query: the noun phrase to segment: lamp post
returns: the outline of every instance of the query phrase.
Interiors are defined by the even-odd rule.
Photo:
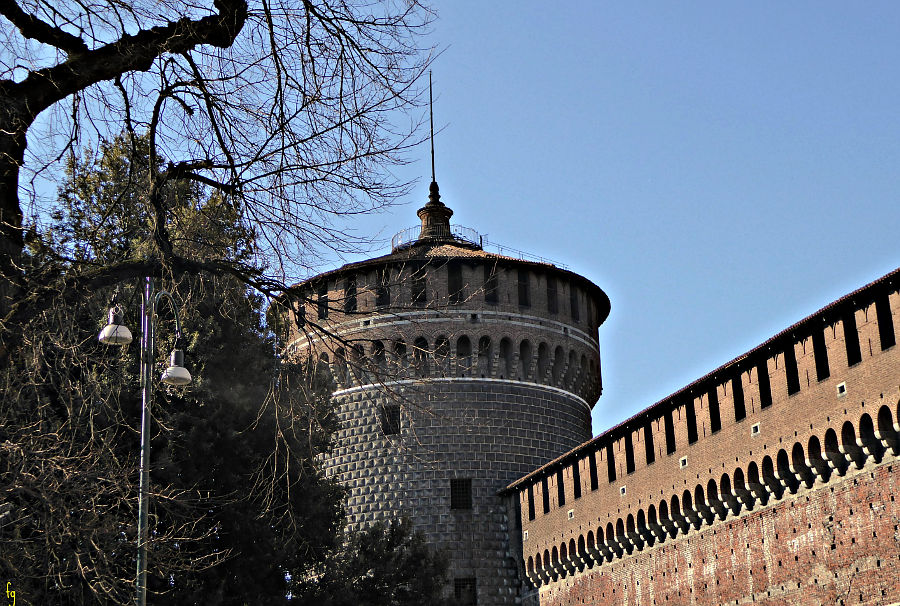
[[[162,298],[168,299],[175,317],[176,331],[175,349],[171,353],[168,367],[161,377],[162,382],[171,385],[188,385],[191,381],[191,375],[183,365],[183,352],[178,346],[182,333],[176,306],[171,294],[164,290],[154,291],[153,277],[146,277],[141,309],[141,373],[142,395],[141,446],[139,492],[137,573],[136,578],[136,602],[138,606],[146,606],[147,548],[147,526],[149,481],[150,417],[153,384],[151,380],[155,349],[155,319],[157,306]],[[109,322],[97,337],[103,344],[126,345],[132,341],[131,331],[122,324],[122,310],[116,304],[109,312]]]

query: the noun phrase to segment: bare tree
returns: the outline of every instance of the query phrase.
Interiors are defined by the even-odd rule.
[[[124,444],[133,443],[135,377],[108,352],[98,349],[90,324],[99,320],[111,286],[144,275],[164,276],[170,284],[194,284],[193,274],[214,285],[239,282],[265,295],[292,292],[288,285],[304,275],[324,249],[343,251],[361,243],[342,227],[341,217],[380,208],[406,192],[390,173],[414,140],[418,120],[408,117],[419,99],[416,83],[432,56],[418,45],[432,14],[416,0],[214,0],[209,4],[176,0],[96,1],[0,0],[0,515],[0,528],[10,552],[0,567],[31,590],[31,598],[65,595],[70,603],[123,602],[130,590],[130,522],[133,518],[134,462]],[[41,183],[85,147],[100,151],[123,132],[133,148],[124,193],[130,203],[97,205],[109,209],[134,208],[136,229],[124,235],[142,239],[122,253],[102,257],[70,251],[37,225],[51,208],[42,204]],[[154,501],[172,524],[160,530],[157,578],[168,569],[186,573],[219,563],[226,555],[207,550],[197,563],[188,551],[218,532],[199,496],[175,488],[174,482],[158,486]],[[314,412],[286,409],[272,417],[300,436],[303,422],[314,428]],[[253,244],[239,249],[209,241],[208,235],[232,229],[235,221]],[[286,476],[288,456],[280,454],[290,442],[281,438],[268,464]],[[91,215],[99,240],[106,227],[122,219],[113,213]],[[310,507],[336,502],[309,494]],[[158,425],[163,436],[175,431],[163,416]],[[286,480],[259,495],[292,489]],[[274,515],[280,510],[266,501],[264,510]],[[178,193],[203,190],[193,198]]]
[[[71,2],[36,0],[0,0],[0,303],[3,339],[0,355],[8,356],[19,325],[40,310],[48,289],[72,297],[121,280],[166,269],[175,272],[231,274],[266,294],[280,291],[314,262],[324,247],[342,251],[356,243],[336,218],[383,207],[407,189],[391,177],[390,167],[403,161],[402,151],[413,142],[417,121],[408,117],[418,98],[417,80],[432,56],[419,46],[419,35],[427,29],[432,14],[416,0],[357,1],[267,0],[215,0],[207,5],[179,0]],[[102,266],[72,266],[42,283],[25,283],[22,261],[30,226],[41,212],[35,185],[42,174],[79,146],[100,144],[124,131],[149,136],[151,155],[145,202],[153,224],[152,241],[144,257]],[[239,210],[241,221],[258,236],[255,256],[250,262],[231,258],[185,259],[172,244],[170,209],[162,192],[169,183],[187,180],[218,191]]]

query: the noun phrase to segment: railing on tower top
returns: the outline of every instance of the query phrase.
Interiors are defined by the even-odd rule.
[[[408,247],[418,241],[422,229],[420,224],[403,230],[394,235],[391,242],[391,246],[392,252]],[[474,229],[458,225],[450,225],[450,236],[453,238],[475,246],[482,247],[484,242],[484,237]]]
[[[568,270],[568,266],[546,258],[489,241],[486,235],[482,235],[474,229],[459,225],[450,225],[450,234],[455,239],[478,247],[484,250],[491,249],[501,255],[551,265]],[[402,230],[393,236],[391,243],[391,251],[395,252],[413,245],[418,241],[421,231],[421,224]]]
[[[490,241],[485,237],[483,240],[484,243],[483,248],[489,248],[496,251],[500,255],[517,258],[521,260],[531,261],[555,266],[561,269],[570,270],[569,266],[551,259],[509,247],[504,246]]]

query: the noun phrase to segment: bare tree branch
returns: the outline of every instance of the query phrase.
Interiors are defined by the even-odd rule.
[[[0,14],[17,27],[23,36],[58,48],[72,55],[76,55],[88,51],[88,47],[82,39],[58,27],[49,24],[24,11],[14,0],[0,0]]]

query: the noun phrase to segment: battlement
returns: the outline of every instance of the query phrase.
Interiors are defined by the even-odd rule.
[[[899,269],[829,305],[752,350],[508,486],[504,492],[518,500],[521,513],[523,557],[520,565],[533,586],[547,585],[591,566],[618,559],[779,501],[798,492],[838,480],[853,470],[897,456],[900,427],[900,353],[896,345],[900,314],[900,273]]]

